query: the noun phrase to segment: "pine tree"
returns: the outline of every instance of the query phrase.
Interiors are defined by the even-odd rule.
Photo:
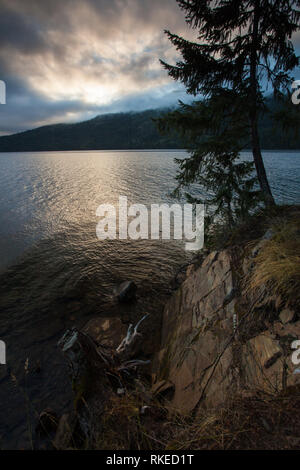
[[[226,146],[229,153],[236,152],[241,142],[250,144],[259,183],[266,204],[275,204],[268,181],[261,152],[258,130],[258,119],[266,108],[264,93],[268,85],[272,86],[276,96],[282,96],[289,87],[292,80],[290,73],[299,63],[291,39],[292,34],[299,28],[300,12],[300,1],[271,0],[176,0],[181,9],[185,11],[187,24],[198,31],[197,42],[188,41],[169,31],[165,31],[171,41],[181,54],[182,58],[175,66],[161,61],[171,77],[185,84],[188,93],[204,97],[206,111],[211,107],[221,115],[216,120],[223,120],[225,127],[227,122],[234,122],[234,130],[229,131],[232,148]],[[201,105],[197,104],[195,109],[201,110],[199,117],[194,119],[194,125],[198,126],[201,149],[208,145],[203,138],[205,132],[209,135],[214,135],[215,141],[220,134],[224,137],[220,125],[217,134],[213,118],[211,126],[203,120]],[[193,154],[191,165],[184,163],[183,171],[189,172],[189,181],[191,181],[191,171],[197,173],[198,157]],[[180,121],[185,118],[179,115],[167,117],[168,123],[159,122],[161,127],[170,127],[172,121],[178,128]],[[232,139],[238,130],[237,142]],[[219,158],[216,151],[215,158]]]
[[[175,159],[180,168],[176,177],[178,184],[173,194],[176,197],[180,197],[184,188],[196,183],[200,185],[200,192],[205,192],[206,197],[201,199],[195,194],[195,190],[191,194],[185,193],[187,200],[192,203],[205,203],[207,209],[206,226],[221,219],[231,228],[236,222],[246,218],[251,210],[255,208],[261,200],[261,192],[256,189],[257,179],[253,172],[254,162],[244,161],[240,158],[240,152],[242,145],[239,138],[245,127],[245,123],[232,112],[232,108],[223,109],[227,102],[223,97],[223,93],[206,100],[195,102],[191,105],[180,103],[180,108],[168,113],[168,115],[158,120],[160,131],[167,132],[174,129],[180,133],[185,146],[189,151],[189,156],[183,159]],[[234,100],[234,96],[231,91],[231,99]]]

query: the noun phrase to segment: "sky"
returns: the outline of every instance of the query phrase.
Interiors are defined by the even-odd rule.
[[[184,14],[178,6],[176,0],[0,0],[0,79],[6,83],[6,105],[0,105],[0,136],[58,122],[76,122],[92,118],[99,114],[132,111],[175,105],[179,99],[187,101],[184,87],[170,78],[159,62],[160,58],[169,63],[175,63],[178,53],[164,34],[164,29],[168,29],[191,40],[194,34],[185,23]]]
[[[77,122],[105,113],[147,109],[173,105],[186,97],[183,86],[173,81],[159,63],[160,58],[168,62],[177,60],[177,52],[162,31],[166,28],[188,37],[192,34],[185,22],[184,17],[175,0],[0,0],[0,79],[6,83],[6,105],[0,105],[0,136],[44,125],[60,122]]]

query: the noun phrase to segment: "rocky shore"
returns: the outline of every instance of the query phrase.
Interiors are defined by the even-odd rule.
[[[120,318],[99,318],[91,320],[81,331],[75,329],[67,331],[59,345],[69,364],[74,394],[74,412],[58,419],[52,438],[53,447],[57,449],[80,448],[116,449],[229,448],[300,448],[300,424],[295,417],[295,411],[300,402],[300,372],[294,347],[300,339],[299,281],[293,271],[290,278],[288,270],[281,275],[286,278],[282,284],[273,282],[272,276],[258,284],[254,284],[263,269],[264,258],[275,244],[285,243],[284,237],[292,236],[299,248],[299,207],[292,207],[278,215],[260,220],[254,231],[242,231],[222,248],[201,252],[181,274],[181,282],[167,302],[161,319],[155,318],[155,325],[147,312],[141,312],[140,321],[135,325],[126,326]],[[135,287],[131,285],[129,301],[134,302]],[[121,313],[123,298],[119,291]]]

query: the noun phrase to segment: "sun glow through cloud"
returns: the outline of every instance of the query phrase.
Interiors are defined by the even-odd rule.
[[[173,64],[179,55],[163,33],[164,29],[169,29],[189,39],[195,39],[196,32],[188,28],[175,0],[64,0],[0,0],[0,79],[5,81],[7,86],[7,104],[0,114],[0,133],[5,134],[55,122],[67,122],[81,120],[101,114],[111,112],[137,110],[174,105],[181,99],[188,100],[183,86],[173,81],[159,63],[159,58]],[[298,35],[294,41],[300,41]]]
[[[191,35],[175,0],[103,0],[67,0],[63,2],[56,0],[0,0],[0,59],[2,66],[2,78],[7,84],[8,103],[5,117],[0,113],[0,133],[22,130],[48,123],[74,121],[106,112],[125,111],[175,104],[185,94],[182,86],[173,82],[159,62],[160,58],[173,62],[178,55],[163,33],[165,27]]]

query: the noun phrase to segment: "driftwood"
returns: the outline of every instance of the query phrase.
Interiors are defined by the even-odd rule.
[[[87,367],[91,370],[114,373],[118,375],[121,372],[131,371],[135,368],[150,363],[133,357],[137,354],[135,349],[138,339],[142,337],[138,329],[141,324],[148,316],[147,314],[134,326],[130,323],[126,336],[115,350],[111,349],[98,343],[87,334],[75,328],[68,330],[57,344],[59,346],[68,360],[71,370],[72,379],[76,380],[82,371],[82,369]]]
[[[138,343],[142,336],[138,329],[143,321],[149,316],[145,315],[136,325],[135,327],[131,324],[128,329],[126,336],[115,350],[98,343],[87,334],[75,328],[67,330],[64,335],[58,343],[58,345],[67,359],[70,368],[73,390],[75,394],[74,405],[78,416],[78,420],[85,439],[90,439],[95,429],[95,425],[99,426],[100,417],[113,394],[124,394],[131,381],[136,375],[139,367],[149,364],[150,361],[142,360],[136,357]]]
[[[116,350],[116,354],[121,358],[129,358],[134,356],[136,352],[135,349],[137,342],[138,338],[141,338],[142,334],[138,332],[138,329],[141,324],[148,316],[148,314],[145,314],[139,321],[136,325],[135,328],[131,323],[129,326],[126,337],[122,340],[120,344]]]

